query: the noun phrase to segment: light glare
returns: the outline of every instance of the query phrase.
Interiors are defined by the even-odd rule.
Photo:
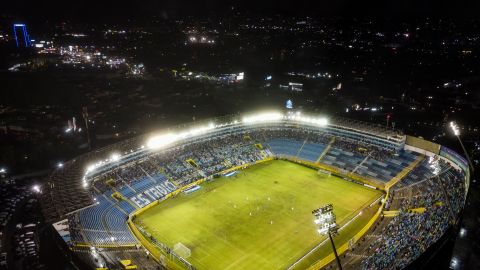
[[[149,139],[147,143],[147,147],[151,149],[158,149],[164,146],[166,146],[178,140],[178,136],[174,134],[165,134],[163,135],[155,136]]]
[[[276,112],[272,112],[268,113],[263,113],[245,117],[241,120],[245,123],[253,123],[264,122],[277,121],[282,119],[283,118],[283,114]]]

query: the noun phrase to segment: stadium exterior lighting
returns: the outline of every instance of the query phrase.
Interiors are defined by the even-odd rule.
[[[57,168],[63,168],[64,164],[63,162],[58,162],[57,164]]]
[[[470,169],[473,173],[474,170],[474,167],[472,163],[469,155],[460,137],[460,131],[458,125],[453,121],[452,120],[449,124],[450,127],[452,131],[457,138],[463,150],[469,164]]]
[[[332,247],[337,263],[339,269],[342,270],[342,267],[333,241],[332,234],[334,235],[338,234],[338,228],[336,222],[336,217],[333,211],[333,204],[328,204],[315,210],[311,211],[315,218],[314,223],[318,226],[318,230],[319,234],[324,235],[328,235],[331,243]]]

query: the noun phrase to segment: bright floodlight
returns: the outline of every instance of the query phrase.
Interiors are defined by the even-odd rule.
[[[328,204],[324,206],[313,211],[312,210],[312,214],[315,216],[314,223],[318,225],[318,232],[323,235],[326,235],[330,233],[336,234],[338,230],[337,227],[335,214],[333,212],[333,206],[332,204]]]
[[[0,173],[3,174],[7,172],[6,168],[0,168]]]
[[[151,149],[158,149],[164,146],[166,146],[176,141],[177,140],[177,136],[174,134],[165,134],[163,135],[155,136],[149,139],[147,143],[147,147]]]
[[[110,158],[112,162],[113,160],[114,162],[120,160],[121,156],[121,155],[117,153],[113,153]]]
[[[460,134],[460,132],[458,126],[455,122],[451,121],[453,122],[450,122],[450,126],[455,136],[459,136]]]
[[[252,123],[276,121],[280,120],[283,118],[283,114],[282,114],[278,112],[269,112],[267,113],[262,113],[249,116],[246,116],[241,120],[245,123]]]
[[[57,165],[58,168],[63,168],[64,165],[63,162],[58,162]]]
[[[305,116],[298,112],[296,114],[292,115],[289,116],[288,119],[294,120],[294,121],[306,123],[323,127],[328,125],[328,119],[324,117],[317,118],[313,117]]]
[[[32,190],[36,193],[41,193],[41,190],[39,185],[34,185],[32,188]]]
[[[328,124],[328,119],[326,118],[319,118],[317,121],[318,125],[321,126],[327,126]]]
[[[338,233],[338,228],[336,222],[336,217],[333,211],[333,204],[327,204],[320,208],[313,210],[312,213],[315,217],[314,221],[318,228],[318,232],[322,235],[328,235],[330,240],[335,257],[338,265],[338,269],[342,270],[343,269],[335,247],[335,245],[332,236]]]

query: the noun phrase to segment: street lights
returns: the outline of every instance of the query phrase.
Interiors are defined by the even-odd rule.
[[[462,141],[460,137],[460,133],[458,125],[454,122],[452,120],[449,124],[449,125],[452,130],[454,134],[457,138],[461,146],[468,161],[470,168],[470,169],[473,173],[474,169],[474,168],[471,162],[470,158],[466,149],[464,146]]]
[[[333,204],[328,204],[315,210],[311,211],[315,218],[314,222],[318,225],[318,232],[322,235],[328,235],[331,243],[332,247],[337,263],[339,270],[343,270],[333,241],[332,234],[334,235],[338,234],[338,228],[336,222],[336,217],[333,211]]]

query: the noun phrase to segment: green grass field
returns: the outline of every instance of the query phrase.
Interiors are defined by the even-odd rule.
[[[332,176],[318,175],[316,170],[286,161],[270,161],[250,167],[229,178],[225,177],[203,184],[201,189],[191,194],[182,194],[167,200],[141,214],[135,222],[146,228],[155,238],[171,247],[180,242],[191,249],[192,255],[186,260],[199,269],[284,269],[307,252],[322,240],[316,231],[311,211],[328,203],[332,203],[339,224],[344,224],[363,208],[379,197],[382,193]],[[363,214],[363,218],[346,227],[340,234],[346,242],[369,218]],[[314,254],[318,257],[327,254]]]

